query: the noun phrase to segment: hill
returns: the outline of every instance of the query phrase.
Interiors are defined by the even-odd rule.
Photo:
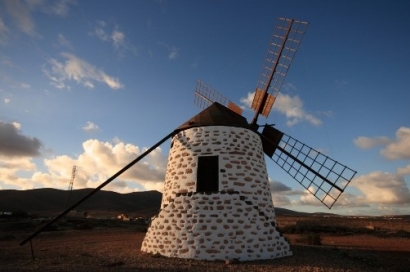
[[[162,195],[159,191],[154,191],[137,192],[124,194],[108,191],[99,191],[75,209],[79,210],[94,211],[137,212],[147,214],[155,214],[159,211]],[[45,189],[23,190],[0,190],[0,211],[21,211],[33,213],[44,212],[59,212],[65,209],[65,204],[68,193],[68,191],[46,188]],[[72,205],[94,189],[80,189],[71,191],[70,204]]]
[[[162,194],[157,191],[147,191],[124,194],[108,191],[99,191],[75,209],[90,212],[103,212],[143,214],[149,216],[157,214],[160,208]],[[68,193],[66,190],[62,190],[47,188],[42,189],[24,190],[0,190],[0,212],[5,212],[22,211],[31,213],[48,212],[56,213],[65,210],[65,204]],[[300,212],[278,207],[275,207],[275,213],[278,215],[293,216],[313,216],[318,214],[312,213]],[[80,189],[71,191],[70,202],[71,206],[94,189]]]

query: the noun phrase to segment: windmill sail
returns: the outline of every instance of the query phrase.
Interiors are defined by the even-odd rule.
[[[321,202],[330,209],[353,178],[357,172],[312,148],[290,136],[270,126],[265,126],[262,135],[263,148],[265,153],[299,183]]]
[[[197,79],[197,83],[195,93],[195,104],[201,108],[204,109],[206,108],[215,102],[217,102],[222,105],[241,115],[242,115],[243,110],[237,105],[228,99],[208,85],[203,82]]]
[[[256,124],[259,113],[267,118],[283,83],[300,43],[309,23],[285,18],[278,18],[276,25],[274,29],[267,53],[258,81],[253,102],[251,107],[255,110],[255,115],[252,124]]]

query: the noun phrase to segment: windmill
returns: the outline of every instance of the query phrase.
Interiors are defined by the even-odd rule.
[[[290,246],[277,229],[264,153],[273,160],[321,202],[331,208],[356,172],[271,126],[265,125],[262,132],[258,131],[260,127],[257,123],[259,115],[268,116],[307,27],[308,23],[291,19],[278,18],[258,82],[252,106],[256,113],[250,123],[241,114],[241,108],[215,91],[203,82],[197,81],[196,102],[205,109],[184,123],[115,174],[82,199],[19,244],[24,245],[43,230],[80,204],[131,167],[168,139],[172,138],[165,179],[161,208],[159,214],[153,218],[141,248],[143,252],[172,257],[206,260],[228,259],[251,260],[270,259],[293,255]]]
[[[309,23],[290,19],[278,18],[257,85],[252,106],[256,113],[250,123],[243,117],[241,108],[203,82],[197,81],[195,101],[204,110],[180,126],[177,133],[172,140],[160,213],[152,222],[142,245],[142,251],[173,257],[211,260],[223,259],[255,260],[276,258],[292,255],[289,245],[277,230],[264,154],[268,156],[326,206],[331,208],[356,172],[290,136],[269,125],[265,125],[262,132],[259,133],[258,116],[268,116],[307,27]]]

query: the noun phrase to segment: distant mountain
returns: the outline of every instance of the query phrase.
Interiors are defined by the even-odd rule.
[[[137,192],[124,194],[108,191],[99,191],[93,195],[79,206],[75,209],[87,211],[104,211],[131,212],[135,213],[140,212],[146,214],[155,214],[159,212],[162,195],[160,192],[156,191]],[[37,212],[59,212],[65,210],[65,204],[69,191],[45,188],[47,189],[38,189],[21,191],[19,190],[0,190],[0,211],[21,211],[34,213]],[[94,189],[80,189],[71,191],[70,202],[71,206]]]
[[[295,216],[309,216],[313,214],[305,212],[300,212],[287,209],[278,207],[275,207],[275,214],[278,215]]]
[[[142,214],[151,216],[157,214],[160,208],[162,194],[157,191],[149,191],[124,194],[108,191],[99,191],[92,196],[75,209],[90,212],[109,212]],[[33,213],[40,212],[61,212],[70,206],[65,207],[65,203],[68,195],[68,191],[48,188],[38,189],[20,191],[22,190],[0,190],[0,212],[15,211],[21,211]],[[274,212],[278,215],[291,216],[314,216],[318,214],[312,213],[299,212],[277,207]],[[70,200],[71,205],[75,203],[94,189],[80,189],[71,191]]]

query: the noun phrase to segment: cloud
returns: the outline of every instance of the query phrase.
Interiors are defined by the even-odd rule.
[[[292,126],[303,121],[305,121],[315,126],[319,126],[323,123],[321,120],[311,114],[307,113],[304,109],[302,100],[297,96],[292,96],[285,94],[279,93],[277,97],[274,105],[273,110],[278,112],[286,116],[287,120],[286,124],[289,126]],[[245,106],[250,108],[254,97],[254,92],[252,93],[248,93],[246,97],[240,99],[240,102]],[[293,85],[289,84],[290,87],[293,87]]]
[[[24,89],[29,89],[32,87],[28,84],[23,82],[21,84],[20,82],[20,87]]]
[[[140,155],[142,152],[139,147],[134,145],[116,141],[116,143],[104,142],[95,139],[91,139],[83,142],[83,152],[76,157],[72,157],[65,155],[58,156],[52,159],[45,159],[44,161],[47,171],[34,173],[32,178],[35,183],[42,186],[65,188],[71,174],[71,167],[76,164],[77,170],[74,184],[74,188],[96,187],[113,175]],[[139,190],[142,188],[146,190],[162,190],[165,176],[167,157],[163,155],[161,149],[157,148],[141,161],[133,166],[109,185],[106,189],[122,192],[127,192]]]
[[[271,192],[275,194],[277,193],[281,193],[286,191],[290,191],[293,189],[278,181],[270,181],[270,188]]]
[[[119,48],[123,46],[124,46],[125,40],[125,34],[121,32],[116,29],[117,30],[114,30],[111,36],[112,42],[113,40],[114,47],[118,49]]]
[[[273,110],[281,113],[285,115],[288,119],[287,124],[288,126],[292,126],[302,121],[306,121],[310,123],[315,126],[318,126],[322,124],[322,121],[314,116],[306,112],[303,108],[303,103],[301,99],[297,96],[291,97],[290,95],[284,94],[279,93],[276,100]]]
[[[82,129],[86,132],[92,133],[93,132],[99,131],[100,129],[97,125],[93,123],[88,121],[83,127]]]
[[[291,200],[287,197],[283,195],[279,194],[272,194],[272,198],[273,204],[275,207],[281,207],[289,205],[291,205]]]
[[[5,98],[4,101],[5,104],[7,104],[11,102],[11,99],[7,98]]]
[[[0,155],[0,180],[2,183],[12,185],[22,189],[33,189],[33,182],[29,179],[20,177],[21,172],[30,172],[35,171],[36,167],[34,163],[32,162],[32,158],[28,157],[4,157]]]
[[[158,44],[166,48],[167,48],[168,54],[168,59],[173,60],[177,59],[179,56],[179,49],[172,45],[169,45],[165,43],[161,42],[158,43]]]
[[[377,146],[384,145],[385,145],[391,141],[386,137],[378,137],[374,138],[364,137],[362,136],[355,139],[354,140],[354,144],[358,147],[362,149],[369,149]]]
[[[406,166],[401,168],[398,168],[396,172],[397,174],[397,175],[401,176],[410,175],[410,164]]]
[[[32,15],[34,12],[39,11],[43,13],[64,17],[69,13],[70,5],[75,4],[76,0],[59,0],[51,1],[33,0],[29,1],[13,0],[6,0],[4,1],[7,13],[9,14],[14,24],[20,31],[28,35],[35,37],[39,37],[41,36],[37,31],[35,22]],[[0,43],[4,42],[6,38],[2,34],[6,33],[7,29],[0,18]]]
[[[352,181],[350,185],[355,187],[363,193],[364,197],[363,202],[370,204],[410,204],[410,193],[408,188],[402,176],[395,174],[380,172],[378,171],[357,177]]]
[[[62,17],[64,17],[68,14],[70,9],[70,5],[73,5],[77,2],[74,0],[59,0],[57,1],[53,1],[47,2],[50,4],[48,5],[44,5],[42,6],[42,10],[46,13],[52,14],[55,15]]]
[[[58,33],[57,40],[58,38],[58,43],[59,45],[72,51],[73,51],[74,48],[73,47],[71,43],[64,35],[60,33],[59,35]]]
[[[70,53],[64,53],[60,54],[65,58],[65,64],[55,59],[50,59],[48,62],[48,67],[43,67],[43,73],[51,80],[51,84],[60,89],[67,89],[71,88],[65,83],[70,80],[71,80],[83,85],[88,88],[94,88],[94,81],[104,83],[109,87],[114,90],[119,89],[124,87],[122,83],[118,80],[120,79],[108,75],[103,71],[90,64],[84,60]]]
[[[242,105],[241,107],[243,108],[248,107],[246,108],[251,108],[252,103],[255,93],[256,92],[248,92],[246,97],[244,97],[240,98],[240,102]]]
[[[48,187],[53,188],[66,189],[71,176],[72,167],[75,165],[77,169],[74,182],[74,188],[95,188],[105,181],[144,152],[147,148],[140,148],[134,145],[121,142],[117,139],[112,142],[105,142],[94,139],[89,139],[83,143],[83,152],[75,156],[60,155],[53,158],[44,159],[44,171],[39,171],[33,162],[33,158],[25,157],[16,157],[8,158],[0,156],[0,187],[3,184],[8,184],[21,189],[28,189]],[[155,190],[162,191],[164,184],[167,160],[167,156],[164,156],[161,149],[157,148],[148,155],[142,160],[130,168],[124,173],[105,187],[104,190],[110,190],[122,193],[126,193],[143,190]],[[21,171],[27,172],[22,175]]]
[[[396,132],[396,139],[390,139],[384,136],[380,137],[371,138],[362,136],[355,139],[354,142],[356,146],[363,149],[367,149],[379,146],[384,146],[386,147],[380,151],[381,155],[390,160],[395,160],[410,159],[410,128],[406,127],[400,127]]]
[[[138,49],[129,41],[124,32],[120,31],[118,26],[110,26],[104,21],[97,21],[96,25],[93,30],[89,34],[90,36],[94,36],[105,42],[111,43],[116,51],[122,58],[127,52],[131,52],[133,55],[138,56]]]
[[[381,151],[381,154],[388,159],[392,160],[409,159],[410,159],[410,128],[406,127],[400,127],[396,132],[396,139],[387,144],[386,148]]]
[[[4,23],[1,17],[0,18],[0,44],[6,44],[8,40],[9,29],[8,28]]]
[[[76,4],[76,0],[55,0],[51,1],[37,0],[28,0],[30,1],[25,0],[25,4],[30,11],[32,12],[36,11],[40,11],[43,13],[64,17],[68,14],[70,9],[70,5],[74,5]]]
[[[25,5],[22,1],[18,0],[6,0],[4,1],[6,8],[6,9],[9,14],[12,18],[14,23],[19,29],[21,31],[29,35],[34,36],[38,36],[38,35],[35,29],[35,24],[32,18],[31,13],[29,9],[29,6]]]
[[[89,35],[94,36],[95,36],[103,41],[110,41],[110,35],[105,31],[106,23],[103,21],[97,21],[97,24],[94,29],[93,32],[90,32]]]
[[[19,132],[21,125],[17,123],[6,123],[0,120],[0,156],[9,158],[18,157],[31,157],[40,155],[40,149],[42,146],[41,142],[36,138],[29,137],[24,135]]]
[[[176,59],[179,55],[179,49],[173,46],[170,49],[169,53],[168,58],[172,60]]]

